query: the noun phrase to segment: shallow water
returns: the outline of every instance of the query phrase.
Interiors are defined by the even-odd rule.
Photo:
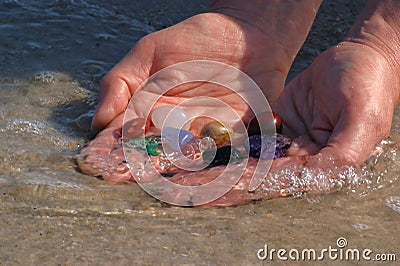
[[[117,184],[107,182],[79,173],[72,157],[92,136],[88,129],[88,122],[96,104],[98,79],[118,61],[141,36],[170,25],[205,8],[206,1],[169,1],[168,5],[161,1],[54,1],[0,1],[0,173],[0,264],[74,264],[78,263],[103,264],[161,263],[196,264],[258,264],[257,251],[267,243],[269,248],[304,249],[337,248],[336,241],[339,237],[346,237],[349,248],[372,249],[374,253],[396,253],[399,249],[400,190],[399,183],[400,164],[397,145],[400,139],[400,110],[395,114],[389,143],[385,145],[385,151],[380,157],[364,166],[371,173],[362,186],[352,191],[344,191],[328,195],[279,198],[237,207],[213,209],[197,209],[168,207],[150,197],[133,184]],[[291,77],[309,64],[318,53],[343,38],[363,1],[325,1],[316,23],[291,72]],[[324,259],[329,264],[335,261]]]

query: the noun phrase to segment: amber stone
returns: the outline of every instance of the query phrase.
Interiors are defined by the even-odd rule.
[[[272,134],[272,130],[271,126],[274,125],[275,127],[276,133],[281,133],[282,131],[282,124],[281,119],[279,115],[275,113],[272,113],[272,118],[270,113],[265,112],[258,115],[251,119],[249,123],[247,128],[247,132],[249,137],[255,135],[261,135],[261,128],[262,126],[265,135],[266,134]],[[273,125],[271,120],[273,117]],[[261,127],[260,126],[261,123]]]
[[[231,127],[225,123],[217,121],[213,121],[205,125],[202,129],[200,135],[202,138],[206,137],[210,137],[214,140],[217,147],[221,147],[225,145],[229,145],[230,143],[230,135],[232,136],[233,135],[233,131]]]

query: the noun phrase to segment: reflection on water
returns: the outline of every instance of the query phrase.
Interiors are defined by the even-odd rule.
[[[400,204],[398,143],[400,130],[400,113],[397,109],[390,139],[383,144],[385,152],[364,165],[365,174],[362,185],[352,191],[343,191],[328,195],[281,198],[232,208],[204,210],[168,207],[148,196],[134,184],[118,184],[110,183],[79,173],[72,157],[92,136],[88,130],[90,119],[96,104],[98,79],[143,35],[169,25],[204,8],[205,1],[172,1],[167,5],[161,1],[50,1],[13,1],[0,2],[0,66],[0,216],[2,243],[0,250],[0,261],[8,264],[71,263],[97,262],[108,263],[199,263],[205,260],[217,264],[257,263],[256,251],[266,243],[275,248],[326,248],[334,245],[337,238],[344,235],[352,248],[371,248],[377,252],[396,252],[399,246],[398,227]],[[297,73],[322,49],[336,41],[347,28],[361,2],[333,5],[327,0],[318,22],[291,73]],[[346,19],[336,21],[338,12]],[[322,35],[321,28],[333,34]]]

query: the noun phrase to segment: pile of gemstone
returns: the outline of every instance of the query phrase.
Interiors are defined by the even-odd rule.
[[[143,138],[132,138],[128,142],[130,146],[140,150],[146,151],[149,155],[158,157],[158,164],[163,172],[168,172],[170,168],[173,164],[184,169],[193,169],[190,165],[196,165],[202,168],[211,167],[237,162],[249,156],[266,160],[270,160],[284,156],[286,151],[290,147],[291,141],[288,137],[281,134],[282,124],[279,115],[273,114],[273,124],[271,120],[271,114],[261,114],[251,120],[247,127],[247,132],[248,142],[245,146],[245,149],[239,149],[232,145],[232,139],[236,134],[229,124],[219,121],[213,121],[205,125],[201,130],[198,137],[188,130],[189,126],[184,122],[188,121],[188,117],[184,110],[178,107],[168,106],[161,106],[154,110],[151,117],[153,125],[157,128],[161,129],[161,136],[147,136]],[[267,126],[275,126],[272,130]]]

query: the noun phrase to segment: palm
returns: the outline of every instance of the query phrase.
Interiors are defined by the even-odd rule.
[[[100,91],[100,105],[96,112],[92,126],[97,130],[102,128],[113,120],[116,116],[124,111],[133,93],[149,76],[166,67],[180,62],[199,59],[213,60],[225,63],[241,69],[257,82],[269,100],[275,100],[283,87],[284,81],[290,62],[281,58],[288,58],[280,47],[274,41],[247,25],[243,26],[232,20],[217,14],[202,14],[191,18],[176,25],[145,37],[124,57],[122,61],[111,70],[101,82]],[[186,86],[171,90],[167,96],[160,99],[160,103],[175,104],[186,98],[205,95],[218,98],[222,98],[240,112],[243,112],[243,105],[235,106],[236,99],[230,90],[213,90],[206,86],[195,86],[191,88]],[[269,54],[264,51],[276,51]]]

